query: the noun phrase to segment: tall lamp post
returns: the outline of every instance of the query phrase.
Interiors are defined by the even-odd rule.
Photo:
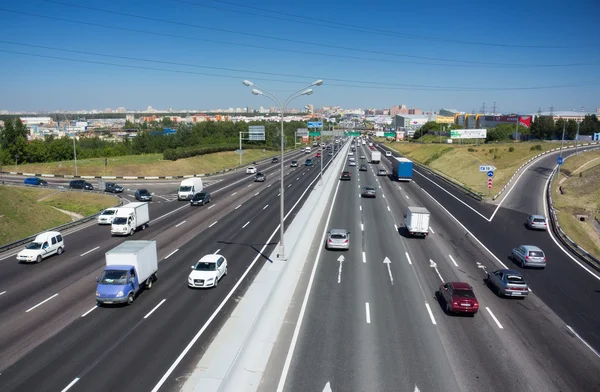
[[[304,95],[310,95],[314,92],[311,87],[321,86],[323,84],[323,80],[319,79],[307,86],[293,93],[286,99],[282,105],[280,100],[272,93],[264,89],[260,88],[250,81],[244,79],[243,84],[248,87],[254,87],[251,91],[253,95],[258,95],[267,97],[277,105],[281,115],[281,136],[280,177],[280,238],[278,258],[285,259],[284,234],[284,220],[285,216],[284,201],[284,142],[285,138],[284,131],[284,113],[287,106],[294,99]]]

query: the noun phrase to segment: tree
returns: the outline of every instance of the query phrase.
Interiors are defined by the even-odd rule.
[[[596,115],[592,114],[593,115],[586,115],[580,125],[580,135],[592,135],[596,133],[600,132],[600,123]]]
[[[19,160],[23,162],[24,153],[27,142],[27,136],[28,132],[26,127],[19,118],[5,121],[5,126],[0,136],[0,146],[5,153],[4,154],[5,163],[13,163],[15,159],[15,155],[19,155]]]
[[[574,140],[577,134],[577,122],[573,119],[569,119],[567,122],[565,135],[565,139]]]
[[[553,118],[549,116],[536,116],[532,122],[530,130],[531,134],[534,138],[541,139],[550,139],[554,136],[555,132],[555,124]]]

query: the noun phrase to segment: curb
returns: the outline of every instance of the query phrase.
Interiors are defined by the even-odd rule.
[[[592,255],[581,247],[564,232],[560,226],[557,216],[556,211],[553,206],[552,195],[552,185],[558,170],[554,168],[551,174],[546,191],[546,196],[548,203],[548,207],[551,226],[552,231],[556,234],[558,238],[571,252],[588,265],[600,273],[600,260]],[[563,158],[565,160],[576,155],[586,152],[600,150],[600,147],[584,150]]]
[[[99,214],[103,211],[99,211],[98,213],[85,217],[81,219],[58,226],[57,227],[49,228],[41,232],[5,245],[0,246],[0,253],[21,246],[33,240],[39,234],[49,231],[59,231],[68,229],[91,221],[96,219]],[[111,208],[123,206],[123,199],[115,195],[97,191],[87,191],[67,189],[49,188],[62,192],[81,192],[101,194],[114,197],[118,199],[119,203]],[[35,186],[4,184],[2,185],[7,186],[26,187],[39,189],[39,187]]]

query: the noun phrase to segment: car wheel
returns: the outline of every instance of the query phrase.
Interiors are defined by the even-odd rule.
[[[61,247],[59,247],[57,251],[57,255],[61,255],[63,252],[63,248]]]
[[[224,274],[225,275],[227,275],[228,271],[228,270],[226,267]]]
[[[36,259],[36,263],[41,263],[42,259],[42,256],[40,255],[38,255]]]
[[[218,285],[218,281],[219,283],[218,275],[216,278],[215,276],[215,280],[214,287],[216,288]]]
[[[152,290],[153,284],[153,278],[151,277],[149,277],[146,282],[146,289],[150,290],[151,288]]]
[[[127,304],[128,305],[132,305],[134,301],[135,297],[134,299],[134,295],[135,294],[131,293],[128,295]]]
[[[449,304],[448,303],[447,301],[445,304],[445,311],[447,314],[451,314],[452,312]]]

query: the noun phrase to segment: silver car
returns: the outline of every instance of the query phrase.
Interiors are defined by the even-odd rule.
[[[376,196],[376,188],[373,186],[371,186],[367,185],[362,188],[361,197],[365,198],[367,197],[371,198],[375,198]]]
[[[530,229],[547,230],[547,224],[545,216],[539,215],[532,215],[527,218],[526,226]]]
[[[350,233],[343,229],[331,229],[328,233],[327,237],[327,241],[325,246],[327,250],[334,249],[340,249],[349,250],[349,243]]]
[[[509,269],[501,269],[493,272],[488,272],[487,278],[487,282],[499,295],[503,296],[520,297],[525,298],[529,293],[529,288],[522,275],[518,271]]]
[[[546,268],[546,258],[544,252],[539,248],[535,246],[531,245],[522,245],[513,249],[511,253],[511,259],[522,267],[527,267]]]
[[[377,173],[377,176],[387,176],[387,171],[384,169],[379,169]]]

